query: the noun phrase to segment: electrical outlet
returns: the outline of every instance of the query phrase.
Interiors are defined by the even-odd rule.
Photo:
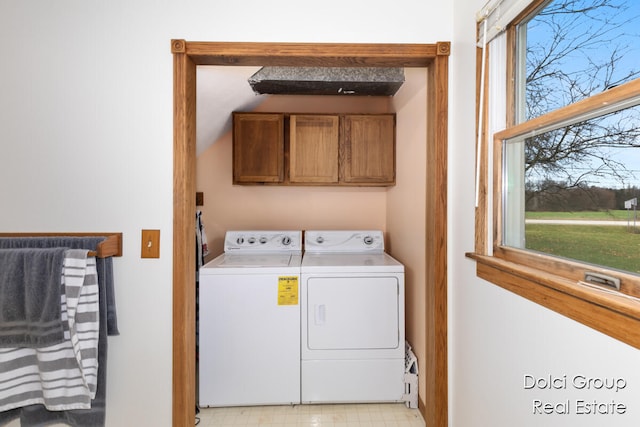
[[[160,230],[146,230],[142,229],[141,248],[141,258],[160,258]]]

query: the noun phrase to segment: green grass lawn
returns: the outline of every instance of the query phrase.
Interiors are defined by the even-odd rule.
[[[634,218],[634,211],[620,210],[609,210],[605,211],[595,211],[573,212],[525,212],[525,219],[564,219],[587,220],[625,220],[630,219],[632,222]],[[640,220],[640,212],[638,212],[638,220]]]
[[[640,234],[637,229],[633,232],[625,226],[598,226],[576,225],[536,224],[527,224],[525,228],[527,249],[531,249],[555,255],[637,273],[640,273]],[[571,217],[575,219],[604,219],[595,217]],[[556,219],[569,219],[564,215],[563,217],[552,217]],[[626,220],[626,211],[615,211],[624,212],[625,217],[620,219]],[[551,219],[551,216],[538,218]]]

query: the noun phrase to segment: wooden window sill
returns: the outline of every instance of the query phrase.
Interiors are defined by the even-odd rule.
[[[495,257],[472,253],[466,255],[477,262],[477,276],[543,306],[635,347],[640,349],[640,301],[622,296],[614,295],[584,286],[566,278],[541,270]]]

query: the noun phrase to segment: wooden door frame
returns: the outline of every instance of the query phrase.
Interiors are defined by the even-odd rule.
[[[253,66],[314,66],[423,67],[427,69],[427,131],[426,254],[426,360],[420,360],[420,373],[426,377],[426,396],[422,396],[420,409],[427,424],[432,427],[445,427],[448,421],[447,324],[447,212],[448,70],[449,42],[439,42],[435,44],[331,44],[190,42],[184,40],[171,40],[174,69],[174,163],[173,186],[174,197],[173,228],[173,385],[172,414],[174,427],[189,427],[194,423],[196,401],[195,328],[195,238],[193,223],[195,217],[196,111],[196,69],[198,65]]]

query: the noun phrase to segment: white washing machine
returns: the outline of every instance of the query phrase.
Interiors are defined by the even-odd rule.
[[[403,401],[405,390],[404,266],[384,251],[383,233],[379,231],[305,231],[305,249],[301,269],[301,399],[302,403],[387,402]]]
[[[299,287],[302,246],[302,233],[298,231],[228,231],[225,236],[224,253],[200,268],[199,301],[199,405],[203,407],[286,404],[300,403],[300,320]]]

